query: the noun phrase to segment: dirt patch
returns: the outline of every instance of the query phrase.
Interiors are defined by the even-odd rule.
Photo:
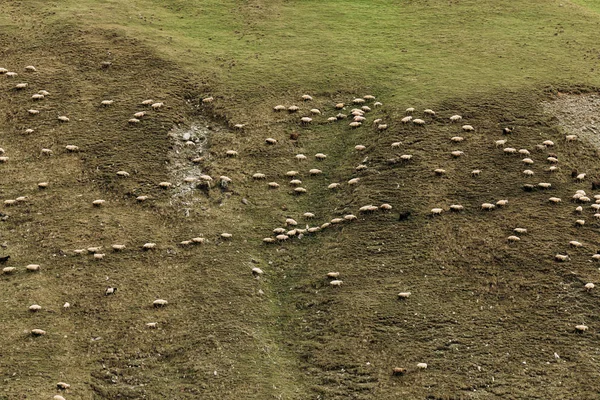
[[[547,112],[552,114],[558,119],[560,127],[564,130],[566,135],[576,135],[581,139],[593,145],[596,149],[600,149],[600,95],[596,94],[587,94],[583,95],[561,95],[556,100],[542,103],[542,108]]]

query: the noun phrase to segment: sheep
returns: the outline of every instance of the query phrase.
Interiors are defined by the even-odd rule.
[[[471,171],[471,176],[474,177],[479,177],[481,173],[481,170],[477,169]]]
[[[43,155],[50,156],[54,153],[53,152],[51,149],[43,148],[41,150],[41,154]]]
[[[306,212],[302,215],[306,218],[307,218],[311,219],[315,217],[315,214],[310,212]]]
[[[456,143],[464,141],[464,137],[459,136],[455,136],[449,139],[451,140],[451,141]]]
[[[17,202],[17,201],[13,199],[8,199],[10,200],[5,200],[4,203],[5,206],[12,206],[16,204]]]
[[[315,108],[314,108],[310,110],[310,113],[314,115],[320,115],[322,114],[320,110]]]
[[[272,238],[268,237],[264,238],[263,237],[263,242],[268,244],[275,243],[276,240]]]
[[[519,154],[529,156],[530,154],[530,152],[526,149],[519,149],[518,152]]]
[[[390,204],[384,203],[382,204],[381,204],[379,208],[384,211],[387,211],[392,210],[393,207]]]
[[[449,118],[451,122],[458,122],[462,120],[462,116],[458,115],[453,115]]]
[[[2,270],[4,274],[11,274],[15,272],[16,270],[16,268],[14,267],[4,267]]]
[[[300,172],[293,170],[289,170],[291,171],[287,171],[285,175],[289,177],[294,177],[298,175],[299,173]]]
[[[582,220],[580,219],[575,221],[575,225],[579,226],[583,226],[585,224],[585,220]]]
[[[277,112],[282,111],[286,109],[286,107],[282,105],[277,105],[273,107],[273,110]]]
[[[40,94],[33,94],[31,97],[31,99],[35,101],[44,99],[44,95]]]
[[[400,376],[404,375],[407,371],[407,369],[405,368],[398,367],[394,367],[392,370],[392,375],[395,376]]]
[[[5,156],[1,156],[0,159],[0,163],[7,163],[9,161],[9,157]]]
[[[416,365],[418,369],[427,369],[428,366],[427,363],[417,363],[417,365]]]
[[[257,267],[253,267],[251,271],[253,275],[254,276],[258,278],[259,276],[264,274],[264,271],[261,269]]]
[[[585,173],[580,173],[582,174],[578,174],[575,178],[576,181],[581,182],[585,179],[586,175]]]
[[[588,291],[589,291],[595,288],[595,287],[594,283],[593,283],[589,282],[591,283],[586,283],[584,286],[584,288]]]
[[[499,200],[496,202],[496,206],[503,207],[507,206],[508,204],[508,200],[504,199],[503,200]]]
[[[152,104],[151,103],[151,107],[155,110],[157,110],[163,107],[164,105],[164,103],[162,102],[157,102]]]
[[[298,111],[299,109],[299,107],[295,105],[293,105],[287,108],[288,112],[293,113]]]
[[[509,148],[504,148],[503,150],[505,154],[514,154],[518,151],[514,148],[508,147]]]
[[[355,148],[355,150],[360,151],[364,151],[366,148],[366,146],[362,145],[356,145]]]
[[[31,128],[27,129],[23,132],[26,134],[30,134],[34,132],[34,129],[29,129]]]
[[[204,244],[206,241],[206,239],[201,237],[195,237],[191,239],[191,242],[195,244]]]
[[[548,157],[547,160],[549,163],[554,164],[558,163],[558,159],[555,157]]]
[[[24,202],[28,199],[27,198],[26,196],[22,196],[18,197],[14,200],[17,202]]]
[[[0,75],[5,74],[9,71],[6,68],[0,67]]]
[[[333,280],[329,282],[331,286],[338,287],[340,287],[343,283],[343,281],[341,280]]]
[[[265,140],[266,144],[273,145],[277,144],[277,140],[273,138],[268,138],[266,139]]]
[[[142,250],[148,250],[155,249],[157,245],[155,244],[157,243],[148,242],[150,243],[146,243],[142,246]]]
[[[560,203],[563,201],[559,198],[557,197],[551,197],[547,200],[550,202],[556,204]]]
[[[98,247],[91,247],[87,248],[88,253],[93,254],[98,252],[103,248],[100,246],[96,246]]]
[[[307,192],[306,188],[301,187],[297,187],[293,189],[296,194],[302,194],[307,193]]]
[[[145,111],[139,111],[141,112],[137,112],[133,114],[134,118],[138,118],[138,119],[143,117],[147,114],[146,113]]]
[[[347,221],[352,221],[357,219],[357,217],[353,214],[349,214],[342,217]]]
[[[555,256],[555,260],[560,262],[564,262],[570,259],[571,258],[567,255],[560,254],[556,254]]]
[[[464,210],[464,206],[457,204],[452,204],[454,205],[450,205],[449,209],[454,212],[459,212]]]
[[[96,199],[98,200],[94,200],[92,203],[93,206],[99,207],[105,204],[106,200],[100,199]]]
[[[527,229],[523,228],[514,228],[513,230],[514,232],[519,234],[523,234],[527,233]]]
[[[354,178],[350,179],[348,182],[347,181],[348,185],[353,185],[357,184],[360,180],[360,178]]]
[[[413,117],[411,116],[406,116],[401,119],[401,122],[406,124],[407,123],[411,122],[413,119]]]
[[[303,117],[302,116],[301,121],[304,124],[308,124],[312,122],[312,118],[308,117]]]
[[[162,307],[166,307],[164,306],[168,305],[168,301],[167,301],[163,299],[158,299],[152,302],[153,306],[153,307],[157,308]]]
[[[505,127],[502,129],[502,133],[505,134],[511,134],[513,132],[513,128]]]
[[[140,120],[136,118],[132,118],[128,120],[128,123],[131,124],[136,124],[140,122]]]
[[[114,251],[116,252],[124,250],[126,247],[125,245],[119,244],[115,244],[111,246]]]
[[[65,122],[65,123],[70,121],[70,119],[66,116],[62,115],[56,118],[61,122]]]
[[[80,255],[85,253],[86,251],[86,249],[77,249],[73,250],[73,252],[75,255]]]
[[[599,261],[600,259],[600,254],[594,254],[593,256],[592,254],[592,259],[596,261]]]
[[[19,75],[15,72],[6,72],[5,75],[9,78],[14,78]]]
[[[529,169],[525,170],[524,169],[523,173],[525,176],[529,176],[530,177],[534,175],[534,172],[531,170],[527,170]]]
[[[327,158],[327,155],[322,153],[318,153],[314,155],[317,160],[323,160]]]
[[[315,176],[313,175],[318,175],[322,173],[322,170],[318,169],[310,169],[309,172],[309,174]]]
[[[394,142],[391,144],[391,148],[400,148],[402,146],[402,142]]]
[[[33,336],[41,336],[46,335],[46,331],[45,331],[41,329],[33,329],[30,331]]]
[[[565,139],[567,142],[572,142],[577,140],[577,135],[567,135],[566,134]]]
[[[525,158],[521,160],[522,162],[523,163],[529,165],[533,164],[535,162],[530,158]]]
[[[102,102],[101,100],[101,105],[105,107],[107,107],[113,104],[114,102],[114,100],[103,100]]]
[[[307,157],[303,154],[298,154],[294,157],[299,161],[303,161],[307,160]]]
[[[594,218],[599,219],[600,219],[600,213],[595,213],[593,216]]]
[[[399,300],[404,300],[410,297],[411,296],[411,292],[399,292],[397,296]]]
[[[296,226],[298,225],[297,221],[291,218],[287,218],[285,221],[286,225],[291,226]]]
[[[582,247],[583,245],[583,244],[577,241],[573,241],[575,240],[569,242],[569,244],[570,247]]]
[[[552,173],[558,171],[558,167],[556,166],[551,166],[545,171]]]
[[[554,142],[549,140],[545,140],[547,141],[542,142],[542,144],[548,147],[554,146]]]
[[[298,179],[294,179],[289,182],[289,184],[292,186],[300,186],[302,183],[302,181]]]
[[[38,110],[34,109],[30,109],[26,111],[31,115],[37,115],[41,112]]]
[[[592,204],[591,207],[593,209],[596,211],[600,210],[600,204],[596,203],[597,204]]]
[[[362,98],[356,98],[351,101],[355,104],[361,104],[365,103],[365,100]]]
[[[138,202],[142,202],[148,199],[150,197],[146,195],[142,195],[135,198]]]
[[[71,303],[65,302],[63,306],[63,310],[64,308],[65,310],[70,308],[71,305],[69,304]]]
[[[269,182],[268,185],[270,188],[275,189],[279,188],[281,186],[276,182]]]
[[[94,259],[100,260],[104,258],[105,254],[103,253],[96,253],[93,255]]]
[[[409,114],[414,112],[415,110],[415,108],[414,107],[410,107],[405,110],[406,114]]]
[[[494,204],[490,203],[483,203],[481,206],[481,210],[484,210],[491,211],[497,207]]]
[[[367,106],[363,106],[362,105],[361,110],[365,112],[370,112],[371,110],[371,108]]]
[[[100,63],[101,67],[101,68],[106,69],[110,68],[110,67],[112,64],[112,62],[108,61],[104,61]]]
[[[46,189],[48,187],[49,183],[47,182],[42,182],[38,183],[38,188],[41,189]]]
[[[423,113],[431,116],[435,116],[436,114],[433,110],[429,109],[426,109],[422,112],[425,112]]]
[[[576,325],[575,328],[576,332],[579,333],[583,333],[589,329],[589,327],[585,325],[581,324],[583,325]]]
[[[424,126],[425,125],[425,121],[421,119],[414,119],[412,120],[413,124],[420,126]]]
[[[441,208],[432,208],[431,211],[432,216],[439,215],[441,215],[444,210]]]
[[[338,120],[338,118],[334,117],[331,117],[327,118],[327,121],[330,122],[334,122]]]
[[[20,83],[15,85],[15,89],[20,90],[20,89],[24,89],[28,87],[28,83]]]
[[[5,154],[5,150],[2,148],[0,148],[0,154]]]
[[[377,127],[377,128],[379,131],[383,131],[388,129],[388,125],[386,124],[379,124]]]
[[[542,188],[543,189],[548,189],[552,187],[553,186],[549,183],[545,182],[540,182],[539,184],[538,182],[538,187]]]
[[[361,126],[363,124],[360,122],[359,122],[356,121],[352,122],[348,125],[352,128],[356,128]]]
[[[435,169],[434,172],[436,175],[441,176],[445,174],[446,172],[446,170],[439,168],[437,169]]]
[[[338,183],[332,183],[328,185],[328,189],[332,190],[334,189],[338,189],[340,186],[340,184]]]
[[[355,169],[356,171],[360,171],[364,170],[368,168],[366,165],[362,164],[358,165]]]
[[[214,97],[211,96],[204,98],[202,100],[201,99],[202,103],[206,104],[211,103],[214,101]]]
[[[334,218],[329,222],[332,224],[338,224],[344,221],[342,218]]]
[[[288,236],[284,234],[279,234],[281,235],[277,235],[276,238],[279,241],[284,241],[289,239],[289,236]]]
[[[463,125],[462,128],[463,131],[469,132],[473,132],[475,130],[473,126],[471,125]]]
[[[495,146],[498,147],[505,145],[507,142],[507,140],[496,140],[495,142]]]
[[[275,228],[273,231],[274,234],[281,234],[286,232],[286,229],[282,228]]]
[[[34,304],[28,307],[29,311],[33,312],[37,312],[37,311],[41,310],[42,307],[36,304]]]
[[[457,151],[452,151],[451,154],[454,158],[457,158],[463,156],[465,153],[462,151],[455,150]]]
[[[142,100],[141,104],[147,106],[148,106],[154,103],[155,101],[152,99],[147,99],[143,101]]]
[[[336,120],[337,118],[338,120],[347,118],[347,115],[340,113],[339,112],[336,116]]]
[[[53,400],[67,400],[62,396],[58,395],[54,395],[56,396],[53,396]]]

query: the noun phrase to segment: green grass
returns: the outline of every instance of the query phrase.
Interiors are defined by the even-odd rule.
[[[21,74],[13,81],[0,75],[0,142],[11,162],[0,165],[0,200],[28,196],[26,203],[0,210],[11,218],[0,223],[0,239],[19,273],[1,276],[0,398],[50,398],[58,380],[73,384],[67,398],[286,399],[491,398],[594,398],[597,391],[596,333],[599,309],[594,292],[584,293],[580,286],[599,277],[589,258],[600,238],[591,213],[584,228],[575,228],[569,196],[590,184],[571,181],[572,167],[592,174],[599,167],[596,152],[581,142],[566,146],[556,120],[542,112],[538,103],[559,91],[588,90],[600,86],[597,2],[521,1],[374,1],[249,1],[67,0],[59,2],[34,1],[5,4],[0,17],[0,64]],[[179,150],[178,163],[188,168],[196,150],[180,148],[167,137],[172,126],[207,125],[208,143],[196,171],[234,179],[230,190],[193,191],[178,198],[156,186],[159,181],[180,179],[171,173],[176,163],[169,155]],[[535,182],[552,181],[552,191],[523,192],[522,164],[493,146],[503,126],[515,126],[510,146],[533,150],[541,140],[554,139],[562,170],[553,176],[544,172],[546,152],[533,153]],[[289,217],[312,226],[349,213],[360,215],[359,220],[270,247],[260,241]],[[332,105],[370,92],[385,104],[368,115],[367,126],[351,131],[345,121],[328,125],[324,118],[337,113]],[[398,122],[406,107],[433,107],[439,114],[422,129]],[[125,123],[147,97],[165,101],[165,108],[150,112],[138,126]],[[477,129],[460,145],[447,140],[461,131],[446,118],[458,112]],[[285,170],[299,169],[307,195],[292,196]],[[106,260],[72,256],[72,249],[104,245]],[[466,213],[429,217],[430,208],[464,203]],[[360,205],[388,202],[395,208],[390,213],[358,214]],[[480,203],[508,198],[510,207],[490,213],[479,212]],[[531,230],[519,244],[507,246],[505,239],[518,224]],[[309,126],[299,126],[298,118],[314,106],[325,112]],[[332,289],[323,276],[333,270],[341,271],[344,287]],[[274,104],[300,104],[300,114],[273,113]],[[177,242],[202,234],[207,244],[184,249]],[[282,186],[276,191],[250,177],[258,171]],[[375,116],[391,124],[383,134],[370,127]],[[44,87],[52,94],[37,105],[29,96]],[[42,265],[41,274],[25,274],[22,266],[35,262]],[[558,265],[551,256],[567,250],[572,262]],[[46,337],[33,339],[26,333],[36,326],[49,331]],[[414,154],[413,162],[391,164],[389,160],[402,154]],[[163,310],[152,309],[151,302],[160,296],[171,303]],[[392,366],[409,367],[406,377],[391,377]],[[590,333],[573,335],[573,325],[590,324]],[[262,279],[253,279],[249,270],[255,265],[266,271]],[[564,198],[559,208],[546,204],[551,194]],[[583,250],[568,249],[569,239],[586,242]],[[67,155],[64,145],[77,143],[82,152]],[[156,241],[158,251],[142,252],[141,244]],[[466,157],[453,161],[448,153],[460,147]],[[410,301],[398,302],[397,292],[413,291]],[[110,251],[113,242],[129,247],[123,254]],[[114,297],[103,296],[106,285],[120,288]],[[109,201],[103,209],[90,206],[97,197]],[[31,85],[20,93],[11,88],[22,80]],[[38,315],[26,312],[33,302],[44,308]],[[447,177],[433,177],[433,168],[446,168]],[[345,183],[337,192],[325,189],[330,182]],[[427,361],[431,368],[417,373],[415,363]],[[35,75],[21,71],[29,63],[39,67]],[[304,92],[315,96],[309,106],[299,99]],[[42,147],[53,148],[54,157],[40,157]],[[129,180],[115,177],[120,168],[131,172]],[[311,178],[306,171],[317,166],[324,174]],[[24,111],[35,106],[43,112],[32,118]],[[59,124],[55,117],[67,113],[72,122]],[[367,156],[368,171],[353,170]],[[115,99],[113,107],[100,108],[100,100]],[[134,201],[141,193],[152,196],[145,204]],[[310,161],[298,163],[293,156],[304,152]],[[322,163],[312,158],[318,151],[329,155]],[[355,188],[345,184],[353,176],[362,178]],[[201,97],[214,95],[212,105],[201,105]],[[480,179],[469,176],[475,167],[484,170]],[[397,221],[401,211],[411,211],[408,221]],[[301,216],[308,210],[318,215],[313,222]],[[218,236],[224,231],[235,235],[229,243]],[[158,321],[158,330],[145,329],[145,322]],[[46,180],[52,185],[40,192],[36,183]],[[230,148],[239,151],[237,159],[224,156]],[[274,147],[263,143],[267,136],[279,140]],[[243,130],[227,129],[235,123],[248,123]],[[28,126],[37,129],[32,136],[21,135]],[[390,148],[394,141],[404,142],[399,152]],[[104,60],[114,61],[110,69],[99,68]],[[368,147],[362,154],[353,149],[358,143]],[[65,300],[73,304],[71,311],[61,310]],[[288,139],[292,131],[301,134],[297,141]]]

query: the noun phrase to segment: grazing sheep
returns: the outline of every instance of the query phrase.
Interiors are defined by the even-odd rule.
[[[293,113],[298,111],[299,109],[299,107],[295,105],[293,105],[287,108],[288,112]]]
[[[276,241],[275,239],[268,237],[264,238],[263,237],[263,242],[268,244],[275,243]]]
[[[449,139],[451,140],[451,141],[456,143],[464,141],[464,138],[460,136],[455,136]]]
[[[570,247],[582,247],[583,245],[583,244],[577,241],[573,241],[575,240],[569,242]]]
[[[406,368],[396,367],[394,367],[392,370],[392,375],[395,376],[401,376],[408,372]]]
[[[431,116],[435,116],[436,114],[433,110],[429,109],[425,109],[423,113]]]
[[[360,178],[354,178],[350,179],[347,183],[350,185],[353,185],[357,184],[360,180]]]
[[[54,152],[50,149],[45,148],[41,149],[41,155],[51,156],[53,153]]]
[[[116,175],[120,177],[129,177],[130,175],[127,171],[121,170],[116,172]]]
[[[417,365],[416,365],[418,369],[427,369],[428,365],[425,363],[417,363]]]
[[[358,165],[355,169],[356,171],[360,171],[364,170],[368,168],[366,165],[362,164],[360,165]]]
[[[379,208],[384,211],[387,211],[392,210],[393,207],[389,204],[386,203],[382,204],[381,204]]]
[[[266,175],[262,173],[256,173],[252,175],[253,179],[259,180],[260,179],[266,179]]]
[[[301,98],[305,101],[310,101],[314,99],[309,95],[307,94],[303,94]]]
[[[280,185],[276,182],[269,182],[268,185],[270,188],[276,189],[280,187]]]
[[[9,78],[14,78],[19,75],[15,72],[6,72],[5,75]]]
[[[583,220],[579,219],[581,220],[576,220],[575,223],[575,225],[579,226],[583,226],[585,224],[585,220]]]
[[[547,170],[547,172],[553,173],[554,172],[558,171],[558,167],[556,166],[550,166]]]
[[[521,160],[522,162],[523,163],[529,165],[533,164],[535,162],[531,159],[529,158],[525,158]]]
[[[343,281],[341,280],[333,280],[329,282],[331,286],[338,287],[340,287],[343,283]]]
[[[282,111],[286,109],[286,107],[282,105],[277,105],[272,109],[277,112]]]
[[[356,145],[355,148],[355,150],[359,151],[363,151],[367,148],[363,145]]]
[[[40,100],[44,99],[44,95],[40,94],[33,94],[31,97],[32,100],[37,101],[35,100]]]
[[[496,140],[495,142],[495,146],[498,147],[505,145],[507,142],[507,140]]]
[[[502,200],[500,200],[496,202],[496,205],[500,207],[504,207],[508,205],[508,200],[504,199]]]
[[[289,184],[292,186],[300,186],[302,183],[302,181],[298,179],[294,179],[289,182]]]
[[[162,108],[164,105],[164,103],[162,102],[158,102],[151,104],[151,107],[155,110]]]
[[[287,218],[285,221],[286,225],[291,226],[297,226],[297,221],[291,218]]]
[[[163,307],[167,305],[168,305],[168,301],[167,301],[163,299],[158,299],[154,301],[152,303],[155,308]]]
[[[1,69],[0,67],[0,75],[5,74],[10,71],[6,70],[8,69],[2,67]]]
[[[590,282],[591,283],[586,283],[584,286],[584,288],[588,291],[589,291],[595,288],[595,284]]]
[[[586,175],[585,173],[580,173],[582,174],[578,174],[575,178],[576,181],[581,182],[585,179]]]
[[[434,172],[436,175],[441,176],[445,174],[446,172],[446,170],[439,168],[437,169],[435,169]]]
[[[294,157],[299,161],[303,161],[307,160],[307,157],[303,154],[298,154]]]
[[[321,170],[317,169],[310,169],[309,172],[309,174],[314,176],[315,175],[321,174],[322,172]]]
[[[471,125],[463,125],[462,128],[463,131],[469,132],[473,132],[475,130],[473,126]]]
[[[339,112],[336,116],[336,120],[337,118],[338,120],[347,118],[347,115],[340,113]]]
[[[36,115],[40,113],[40,111],[38,110],[33,109],[30,109],[26,111],[31,115]]]
[[[583,209],[581,206],[579,206],[575,208],[575,212],[578,213],[582,213]]]
[[[94,200],[92,203],[93,206],[99,207],[105,204],[106,200],[100,199],[96,199],[98,200]]]
[[[302,116],[301,121],[304,124],[308,124],[312,122],[312,118],[308,117],[303,117]]]
[[[356,216],[352,214],[347,214],[349,215],[345,215],[344,218],[347,221],[352,221],[357,219],[357,217]]]
[[[142,202],[148,199],[149,197],[150,196],[142,195],[135,198],[138,202]]]
[[[16,271],[16,268],[14,267],[4,267],[2,270],[4,274],[11,274]]]
[[[518,151],[514,148],[507,147],[509,148],[504,148],[503,150],[505,154],[516,154],[517,152]]]
[[[505,134],[511,134],[513,131],[513,129],[508,127],[506,127],[502,129],[502,133]]]
[[[15,85],[15,89],[20,90],[20,89],[24,89],[28,87],[28,83],[20,83]]]
[[[136,124],[140,122],[140,120],[136,118],[132,118],[128,120],[128,123],[131,124]]]
[[[579,333],[583,333],[589,329],[589,327],[585,325],[576,325],[575,328],[576,332]]]
[[[365,103],[365,100],[362,98],[356,98],[351,101],[355,104],[361,104]]]
[[[410,107],[405,110],[406,114],[409,114],[414,112],[415,110],[415,108],[414,107]]]
[[[402,142],[395,142],[391,144],[391,148],[400,148],[402,146]]]
[[[314,115],[320,115],[322,114],[320,110],[315,108],[310,110],[310,113]]]
[[[246,124],[235,124],[234,127],[236,129],[242,129],[244,128]]]
[[[34,272],[38,272],[40,269],[40,265],[36,264],[30,264],[25,267],[27,271]]]
[[[450,210],[454,212],[459,212],[464,210],[464,206],[456,204],[450,205]]]
[[[420,126],[424,126],[425,125],[425,121],[421,119],[414,119],[412,120],[413,124]]]
[[[529,156],[530,154],[530,152],[526,149],[519,149],[518,152],[519,154]]]
[[[329,222],[332,224],[338,224],[344,221],[342,218],[334,218]]]
[[[34,305],[29,306],[29,310],[33,312],[37,312],[37,311],[41,310],[42,307],[36,304],[32,304]]]
[[[317,160],[323,160],[327,158],[327,155],[322,153],[318,153],[314,155]]]
[[[451,154],[454,158],[457,158],[463,156],[465,153],[462,151],[455,150],[457,151],[452,151]]]
[[[514,228],[513,230],[514,232],[519,234],[523,234],[527,233],[527,229],[523,228]]]
[[[31,332],[32,335],[35,336],[41,336],[46,335],[46,331],[45,331],[41,329],[32,329]]]
[[[549,183],[545,182],[540,182],[539,184],[538,182],[538,187],[542,188],[543,189],[548,189],[552,187],[553,186]]]
[[[9,161],[9,157],[3,156],[1,157],[0,158],[0,163],[7,163]]]
[[[30,134],[34,132],[34,129],[29,129],[31,128],[27,129],[23,132],[26,134]]]
[[[236,157],[240,154],[237,151],[233,150],[227,150],[226,152],[226,156],[231,157]]]
[[[101,105],[106,107],[111,105],[115,102],[112,100],[103,100],[102,102],[101,100]]]
[[[547,141],[542,142],[542,144],[548,147],[554,146],[554,142],[549,140],[545,140]]]
[[[341,186],[340,185],[339,183],[332,183],[328,185],[328,189],[334,190],[332,189],[337,189]]]
[[[471,175],[472,177],[476,177],[480,176],[481,172],[481,170],[477,169],[471,171]]]
[[[561,199],[557,197],[552,197],[547,200],[550,202],[556,204],[561,203]]]
[[[141,112],[137,112],[133,114],[134,117],[139,119],[140,118],[144,117],[146,114],[146,112],[144,111],[139,111]]]
[[[289,239],[289,236],[288,236],[284,234],[279,234],[281,235],[277,235],[276,238],[279,241],[284,241]]]
[[[596,261],[600,261],[600,254],[594,254],[593,256],[592,254],[592,259]]]
[[[363,124],[360,122],[359,122],[356,121],[352,122],[348,125],[352,128],[356,128],[361,126]]]
[[[154,243],[148,242],[150,243],[146,243],[142,246],[142,250],[150,250],[156,248],[156,243]]]
[[[212,103],[214,101],[214,97],[210,96],[211,97],[207,97],[202,99],[202,103],[206,104],[208,103]]]
[[[451,122],[458,122],[462,120],[462,116],[458,115],[453,115],[449,118]]]
[[[71,120],[66,116],[62,115],[57,118],[60,122],[68,122]]]
[[[410,297],[411,296],[411,292],[401,292],[397,294],[398,299],[404,300]]]
[[[115,244],[111,246],[114,251],[121,251],[125,249],[126,247],[125,245],[119,244]]]
[[[144,105],[148,106],[154,103],[155,101],[152,99],[149,99],[142,101],[141,104]]]
[[[259,276],[264,274],[264,271],[261,269],[257,267],[253,267],[251,271],[254,276],[258,278]]]
[[[558,163],[558,159],[555,157],[548,157],[547,160],[549,163],[554,164]]]
[[[401,120],[402,123],[408,123],[412,121],[413,119],[413,117],[411,116],[405,116],[407,117],[403,117]]]
[[[270,145],[273,145],[277,144],[277,140],[273,138],[269,138],[265,139],[265,142]]]
[[[298,175],[299,173],[300,172],[293,170],[291,170],[286,172],[286,176],[290,177],[294,177]]]
[[[411,160],[413,156],[409,154],[403,154],[405,155],[401,155],[400,158],[403,161],[407,161]]]
[[[441,215],[444,210],[441,208],[432,208],[431,211],[432,216],[439,215]]]
[[[481,209],[484,210],[491,211],[497,207],[493,204],[489,203],[484,203],[481,205]]]
[[[105,254],[103,253],[96,253],[93,255],[94,259],[100,260],[104,258]]]
[[[4,203],[5,206],[12,206],[16,204],[17,202],[17,201],[13,199],[8,199],[10,200],[5,200]]]
[[[556,254],[555,256],[555,260],[560,262],[564,262],[570,259],[571,258],[567,255],[560,254]]]
[[[377,127],[377,128],[379,131],[383,131],[388,129],[388,125],[386,124],[379,124]]]
[[[524,170],[523,173],[525,176],[529,176],[529,177],[534,175],[534,172],[531,170]]]
[[[566,134],[565,139],[567,142],[572,142],[577,140],[577,135],[567,135]]]
[[[345,105],[344,103],[337,103],[334,107],[337,109],[343,109]]]
[[[334,122],[338,120],[338,118],[334,117],[330,117],[326,120],[329,122]]]
[[[371,110],[371,108],[367,106],[363,106],[362,105],[361,110],[365,112],[370,112]]]

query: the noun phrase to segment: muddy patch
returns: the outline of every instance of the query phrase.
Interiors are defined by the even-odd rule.
[[[579,139],[591,144],[596,148],[600,149],[600,94],[588,94],[586,95],[561,95],[557,100],[541,103],[543,110],[553,115],[558,119],[560,127],[564,130],[565,135],[576,135]]]

